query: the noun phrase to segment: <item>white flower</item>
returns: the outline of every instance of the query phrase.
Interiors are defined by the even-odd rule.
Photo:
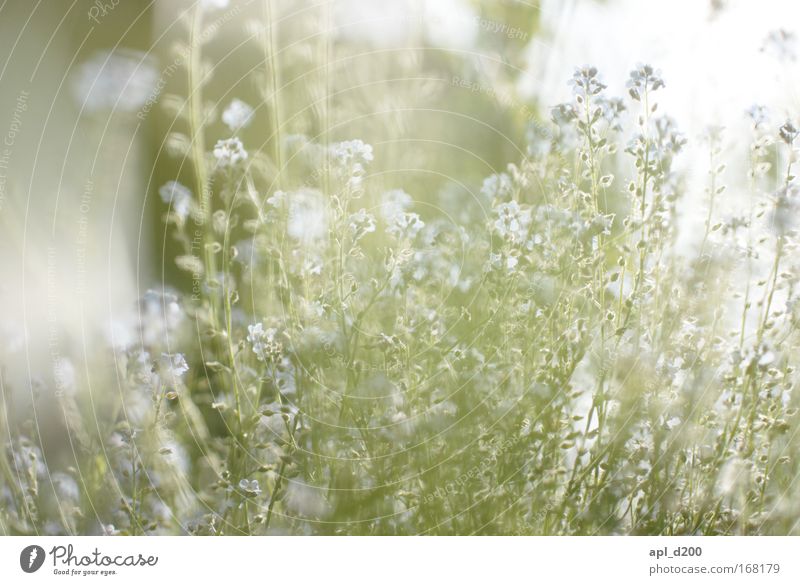
[[[251,344],[253,352],[256,354],[258,360],[264,362],[277,360],[281,355],[283,348],[281,343],[275,339],[277,330],[272,328],[264,330],[262,323],[258,323],[253,325],[248,326],[248,332],[247,341]]]
[[[176,181],[169,181],[162,186],[159,190],[159,194],[164,203],[170,205],[175,214],[185,220],[189,213],[192,197],[191,191],[184,185]]]
[[[381,210],[381,214],[385,221],[390,224],[394,221],[395,217],[404,212],[409,208],[412,202],[411,196],[401,189],[396,189],[384,193],[382,197]]]
[[[276,209],[280,209],[284,205],[286,201],[286,193],[281,190],[277,190],[274,194],[267,199],[266,203],[270,206]]]
[[[365,172],[365,167],[373,158],[372,147],[360,140],[354,140],[335,143],[328,148],[331,159],[332,172],[345,181],[348,187],[355,196],[359,196]]]
[[[346,141],[335,143],[330,146],[330,154],[333,160],[344,168],[356,163],[365,164],[373,160],[372,146],[357,139],[356,140]]]
[[[487,271],[496,270],[504,270],[509,274],[513,273],[519,262],[518,256],[510,255],[505,256],[500,253],[491,253],[486,268]]]
[[[780,61],[795,61],[797,56],[797,36],[792,32],[785,29],[778,29],[770,32],[764,42],[761,50],[770,52]]]
[[[516,201],[501,204],[496,207],[495,211],[498,217],[494,224],[495,231],[502,237],[513,242],[519,242],[525,239],[528,227],[531,222],[531,215],[529,210],[522,210]]]
[[[300,273],[303,277],[318,276],[322,274],[322,263],[320,259],[316,258],[307,258],[303,260],[303,264]]]
[[[239,483],[239,489],[243,491],[246,495],[253,496],[259,495],[261,491],[258,480],[254,479],[252,480],[242,479]]]
[[[161,359],[158,365],[159,373],[169,381],[176,383],[190,369],[183,354],[179,353],[172,354],[162,353]]]
[[[235,132],[246,127],[251,123],[254,113],[253,108],[246,103],[235,97],[222,114],[222,121],[227,125],[231,132]]]
[[[159,351],[181,325],[185,317],[185,313],[178,302],[177,296],[166,290],[157,291],[151,289],[146,292],[139,301],[137,309],[119,319],[112,320],[108,325],[109,342],[112,347],[121,350],[143,347],[148,348],[152,351]]]
[[[234,137],[224,140],[219,140],[214,147],[213,154],[220,166],[225,167],[235,166],[240,162],[247,160],[248,154],[244,148],[242,143],[238,138]]]
[[[419,232],[425,225],[416,213],[403,212],[394,217],[392,224],[386,229],[389,233],[397,237],[406,237],[413,240]]]
[[[130,378],[138,384],[149,384],[152,377],[152,363],[150,354],[142,349],[137,349],[132,351],[128,357],[127,364],[127,373]]]
[[[170,292],[151,290],[147,291],[140,302],[140,308],[137,316],[138,320],[139,330],[136,335],[142,341],[145,346],[151,347],[158,344],[162,344],[164,340],[169,338],[169,334],[177,330],[185,316],[176,296]]]
[[[376,228],[375,219],[371,214],[367,213],[365,209],[361,208],[357,213],[351,215],[349,219],[349,227],[353,234],[353,241],[356,242],[366,235],[366,234],[374,232]]]
[[[486,178],[483,182],[480,193],[491,200],[500,200],[507,199],[511,194],[513,190],[513,184],[509,175],[504,172],[498,174],[494,174]]]

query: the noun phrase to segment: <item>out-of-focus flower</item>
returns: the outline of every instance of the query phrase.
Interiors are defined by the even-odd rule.
[[[235,97],[221,115],[223,123],[227,125],[231,132],[236,132],[241,129],[247,127],[252,121],[254,114],[253,108],[246,103]]]
[[[797,56],[797,36],[792,32],[781,28],[770,32],[764,41],[761,50],[771,53],[780,61],[795,61]]]
[[[511,178],[507,173],[504,172],[491,175],[484,180],[481,189],[481,193],[491,201],[500,201],[507,200],[511,195],[513,191],[513,183]]]
[[[795,226],[800,198],[798,196],[800,190],[793,185],[789,185],[778,190],[775,196],[775,204],[770,216],[771,220],[770,223],[772,228],[780,235],[785,235]]]
[[[55,492],[59,500],[65,503],[68,502],[78,502],[80,499],[80,492],[78,484],[73,477],[62,472],[56,472],[51,475],[51,480],[55,489]]]
[[[328,224],[328,214],[326,205],[321,193],[315,190],[305,189],[288,194],[289,206],[289,213],[287,231],[290,236],[301,243],[308,245],[322,238],[327,234]]]
[[[156,69],[152,62],[144,53],[126,50],[117,52],[100,51],[79,67],[72,83],[73,94],[81,106],[90,112],[109,110],[130,112],[140,108],[148,98],[155,87],[158,76]]]
[[[494,229],[498,235],[513,242],[519,242],[524,239],[531,221],[531,215],[529,210],[523,210],[515,200],[510,202],[501,204],[496,207],[495,211],[497,218],[494,223]]]
[[[149,384],[152,376],[151,358],[149,353],[141,349],[136,349],[129,352],[126,371],[131,380],[137,384]]]
[[[768,121],[768,112],[766,106],[755,104],[745,111],[751,120],[754,128],[758,129]]]
[[[285,192],[281,190],[276,190],[274,194],[267,199],[266,202],[269,206],[279,210],[285,203],[287,199],[287,196]]]
[[[382,197],[381,206],[381,215],[387,223],[392,223],[396,216],[406,211],[411,206],[412,200],[411,196],[400,188],[383,193]]]
[[[357,163],[366,164],[374,159],[372,146],[363,142],[362,140],[356,139],[357,140],[345,141],[332,144],[330,148],[330,153],[334,162],[344,167]]]
[[[424,228],[425,224],[420,218],[418,214],[414,213],[403,212],[395,217],[392,223],[388,226],[387,231],[398,238],[403,237],[410,239],[414,239],[420,231]]]
[[[794,142],[798,135],[798,130],[791,121],[787,121],[779,128],[779,136],[786,144],[790,145]]]
[[[375,219],[371,214],[367,213],[363,208],[349,217],[349,227],[352,233],[353,241],[356,242],[366,235],[366,234],[374,232],[376,228]]]
[[[551,116],[555,124],[562,126],[571,122],[577,118],[577,112],[574,106],[568,103],[563,103],[557,105],[551,109]]]
[[[329,151],[331,159],[332,169],[340,178],[344,179],[351,190],[358,192],[361,187],[366,165],[373,160],[372,146],[358,139],[331,144]]]
[[[158,372],[165,380],[176,384],[189,369],[184,355],[180,353],[171,354],[163,353],[159,361],[156,366]]]
[[[169,334],[175,331],[183,321],[185,315],[179,303],[176,294],[166,291],[147,290],[140,303],[139,323],[140,329],[140,337],[146,346],[151,347],[164,342],[168,338]]]
[[[159,194],[163,202],[171,206],[172,211],[181,219],[185,220],[189,213],[192,199],[192,193],[187,187],[177,181],[167,181],[159,190]]]

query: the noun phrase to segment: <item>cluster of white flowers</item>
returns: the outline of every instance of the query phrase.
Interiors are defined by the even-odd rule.
[[[183,354],[179,353],[170,354],[166,353],[162,353],[161,357],[157,364],[157,370],[164,380],[171,384],[176,384],[181,380],[183,375],[190,369]]]
[[[333,162],[344,168],[349,168],[358,165],[364,165],[372,161],[374,158],[372,146],[363,142],[362,140],[357,139],[355,140],[345,141],[332,144],[330,148],[330,154]]]
[[[491,175],[484,180],[481,189],[481,194],[493,202],[507,200],[513,192],[513,183],[511,178],[506,172]]]
[[[372,145],[367,144],[359,139],[332,144],[329,149],[333,170],[341,177],[345,179],[349,188],[356,191],[361,188],[366,165],[374,159]]]
[[[513,243],[520,243],[526,239],[531,222],[531,213],[529,209],[522,209],[516,201],[512,201],[499,204],[495,209],[495,213],[497,217],[493,224],[495,232],[501,237]]]
[[[519,263],[518,255],[514,254],[490,253],[488,269],[493,270],[505,270],[508,274],[512,273]]]
[[[399,238],[407,238],[412,241],[425,226],[424,220],[423,222],[417,213],[403,212],[394,216],[392,223],[387,228],[387,232]]]
[[[276,339],[277,335],[277,330],[273,328],[269,328],[265,330],[262,323],[258,323],[248,326],[248,332],[247,341],[251,344],[252,350],[256,355],[258,360],[264,362],[274,362],[278,360],[283,352],[283,345]]]
[[[404,191],[399,189],[395,189],[387,192],[382,195],[381,208],[381,215],[387,224],[392,224],[396,216],[408,210],[412,203],[412,199],[410,195]]]
[[[133,336],[148,347],[160,346],[178,328],[185,318],[185,314],[178,301],[178,297],[171,291],[159,291],[150,289],[146,292],[140,303],[140,310],[138,316],[139,332]]]
[[[243,145],[240,139],[236,137],[217,141],[213,150],[213,154],[217,161],[220,167],[233,167],[248,159],[248,154]]]

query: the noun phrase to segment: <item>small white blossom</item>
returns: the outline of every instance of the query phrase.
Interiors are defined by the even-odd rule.
[[[191,191],[185,186],[177,181],[169,181],[162,186],[159,190],[159,194],[163,202],[169,205],[176,215],[182,219],[186,219],[189,213],[192,197]]]
[[[504,200],[510,197],[513,191],[513,184],[511,178],[507,173],[503,172],[504,173],[494,174],[484,179],[480,193],[492,201],[499,200]]]
[[[419,232],[424,228],[425,224],[420,218],[418,214],[414,213],[403,212],[394,217],[392,224],[386,229],[389,233],[399,238],[406,237],[413,240]]]
[[[355,163],[365,164],[372,161],[374,157],[373,154],[372,146],[357,139],[356,140],[346,141],[332,144],[330,148],[330,154],[334,162],[345,168]]]
[[[773,54],[780,62],[792,62],[796,60],[797,56],[797,36],[792,32],[785,29],[778,29],[770,32],[764,42],[761,50]]]
[[[162,353],[161,359],[157,365],[159,373],[168,381],[176,384],[189,369],[189,367],[183,354],[179,353],[172,354]]]
[[[81,107],[90,112],[109,110],[130,112],[142,107],[155,90],[158,74],[153,62],[142,52],[119,50],[112,52],[99,52],[78,67],[72,84],[74,97]]]
[[[242,142],[237,137],[218,141],[214,147],[213,154],[217,160],[219,165],[223,167],[229,167],[234,166],[243,161],[247,160],[248,154],[244,148]]]
[[[366,234],[374,232],[376,228],[375,219],[372,215],[368,213],[363,208],[349,217],[349,227],[353,234],[353,241],[356,242],[366,235]]]
[[[256,496],[261,493],[261,489],[258,480],[253,479],[253,480],[242,479],[239,483],[239,489],[247,495],[252,496]]]
[[[397,189],[386,192],[382,195],[381,214],[385,221],[390,224],[394,221],[395,217],[406,211],[411,206],[412,200],[411,196],[401,189]]]
[[[280,209],[285,203],[287,199],[286,193],[281,190],[277,190],[274,194],[267,199],[266,203],[271,207],[276,209]]]
[[[236,132],[241,129],[247,127],[252,121],[254,114],[253,108],[241,100],[234,98],[222,114],[222,122],[227,125],[231,132]]]
[[[516,201],[512,201],[507,203],[503,203],[497,206],[495,210],[497,218],[494,224],[495,231],[502,237],[513,242],[520,242],[526,239],[527,231],[531,221],[531,215],[529,210],[522,210]]]
[[[271,328],[264,330],[262,322],[248,326],[248,332],[247,341],[251,344],[253,352],[256,354],[258,360],[263,362],[274,361],[280,358],[283,350],[282,344],[276,340],[277,329]]]

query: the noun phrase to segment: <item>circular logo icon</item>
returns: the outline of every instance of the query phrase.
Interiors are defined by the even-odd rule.
[[[32,573],[41,568],[45,560],[45,552],[43,548],[37,545],[30,545],[23,549],[20,555],[20,565],[23,571],[27,573]]]

